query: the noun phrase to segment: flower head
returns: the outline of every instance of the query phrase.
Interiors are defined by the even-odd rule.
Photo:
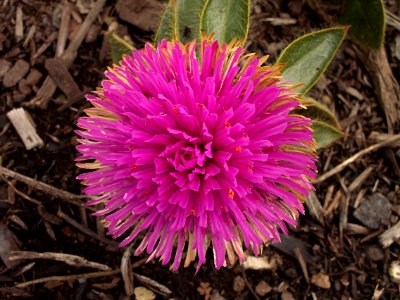
[[[245,259],[243,245],[258,254],[265,243],[280,241],[279,229],[287,233],[286,223],[295,225],[299,212],[303,212],[303,201],[313,187],[308,180],[315,175],[314,143],[309,119],[290,113],[292,109],[299,108],[298,96],[287,83],[281,82],[280,66],[263,66],[264,58],[260,59],[251,54],[246,55],[238,43],[220,45],[211,38],[203,38],[196,52],[195,41],[184,45],[176,41],[163,41],[155,48],[148,43],[143,50],[135,51],[105,73],[107,80],[102,81],[102,89],[86,97],[94,106],[86,110],[87,117],[82,117],[78,120],[80,144],[77,148],[82,155],[78,158],[80,167],[96,170],[79,175],[86,186],[85,193],[95,196],[88,204],[104,204],[104,208],[98,211],[96,215],[104,215],[109,234],[115,238],[125,235],[120,246],[126,246],[140,236],[140,242],[134,254],[138,255],[145,251],[150,255],[149,259],[160,258],[164,265],[173,260],[172,269],[178,269],[186,248],[185,266],[198,256],[198,267],[205,263],[207,249],[211,244],[214,254],[214,262],[217,270],[227,262],[233,262],[236,254],[241,261]]]

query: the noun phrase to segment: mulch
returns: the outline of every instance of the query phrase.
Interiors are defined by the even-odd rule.
[[[90,215],[91,211],[82,206],[81,184],[74,178],[80,173],[75,164],[77,137],[74,132],[77,119],[88,105],[81,95],[96,88],[103,77],[103,72],[112,62],[105,33],[112,25],[119,34],[130,39],[138,49],[152,38],[165,2],[147,0],[135,5],[132,1],[108,1],[90,26],[69,68],[59,64],[59,57],[63,57],[96,1],[92,0],[69,1],[69,11],[65,11],[64,1],[16,0],[2,0],[0,6],[0,118],[0,246],[0,299],[32,298],[37,299],[131,299],[126,295],[134,291],[125,284],[132,281],[134,287],[151,295],[140,299],[151,299],[153,290],[157,298],[196,299],[400,299],[399,286],[388,273],[390,265],[399,261],[400,245],[399,234],[392,233],[393,240],[381,236],[400,221],[400,154],[399,141],[376,147],[331,176],[316,184],[316,192],[307,204],[307,212],[281,244],[268,246],[255,266],[264,266],[259,270],[252,264],[215,270],[210,252],[208,262],[195,274],[195,265],[173,272],[157,262],[144,263],[143,257],[130,257],[120,266],[124,253],[129,256],[129,249],[120,249],[106,236],[100,219]],[[379,100],[379,93],[361,48],[347,39],[325,74],[309,94],[331,108],[340,122],[345,137],[328,148],[319,151],[319,174],[327,173],[364,149],[393,137],[399,126],[389,130],[385,112]],[[306,32],[334,25],[340,12],[338,1],[271,1],[253,0],[251,16],[252,25],[247,46],[249,51],[261,56],[269,54],[271,64],[288,43]],[[13,109],[22,107],[35,125],[30,127],[41,139],[43,146],[28,150],[7,115]],[[400,82],[400,31],[393,26],[387,26],[385,48],[388,62],[395,81]],[[37,97],[49,73],[53,76],[58,87],[45,103]],[[386,0],[386,10],[400,16],[400,2]],[[22,252],[22,260],[7,260],[14,250],[36,252],[33,258]],[[61,253],[59,260],[52,254],[40,260],[37,253]],[[57,44],[63,30],[67,47]],[[67,27],[63,24],[63,13],[70,15]],[[73,259],[62,254],[80,256]],[[43,282],[30,281],[45,278]]]

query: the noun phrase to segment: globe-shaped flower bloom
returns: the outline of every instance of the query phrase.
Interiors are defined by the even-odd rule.
[[[135,51],[105,73],[107,80],[102,81],[102,89],[86,97],[94,106],[86,110],[87,117],[82,117],[78,120],[80,144],[77,148],[81,154],[79,167],[96,170],[78,176],[87,185],[85,192],[96,197],[88,203],[105,205],[96,215],[104,215],[108,231],[113,237],[126,236],[120,246],[126,246],[140,236],[140,242],[135,252],[136,256],[146,250],[150,259],[160,258],[163,265],[173,260],[172,269],[177,270],[186,251],[185,266],[198,257],[198,267],[205,263],[207,249],[211,244],[214,254],[214,264],[217,269],[224,265],[228,256],[228,262],[235,262],[235,252],[241,261],[245,259],[243,245],[258,255],[265,243],[280,241],[279,229],[287,233],[286,223],[295,225],[299,212],[303,212],[302,203],[312,187],[309,180],[315,176],[314,143],[309,119],[289,112],[299,106],[298,96],[287,83],[281,82],[280,66],[262,66],[266,58],[258,59],[252,54],[245,55],[238,43],[219,45],[217,41],[204,37],[196,51],[195,41],[184,45],[176,41],[163,41],[155,48],[148,43],[143,50]]]

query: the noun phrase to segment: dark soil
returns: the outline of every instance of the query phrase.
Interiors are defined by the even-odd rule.
[[[396,242],[386,249],[379,242],[379,235],[400,220],[400,199],[399,148],[393,147],[371,152],[339,173],[316,186],[316,194],[322,206],[319,217],[312,216],[308,210],[300,219],[299,226],[291,229],[289,237],[280,245],[272,245],[264,250],[264,256],[270,257],[275,267],[269,270],[244,270],[240,265],[218,271],[213,268],[211,253],[207,262],[196,275],[194,264],[175,273],[155,262],[140,265],[132,270],[165,286],[173,292],[167,297],[157,294],[158,299],[253,299],[257,297],[256,286],[264,280],[272,289],[260,299],[372,299],[400,299],[398,284],[392,282],[387,270],[391,262],[399,260],[400,246]],[[81,185],[75,178],[80,172],[75,165],[77,137],[74,132],[76,120],[88,104],[82,99],[60,112],[59,107],[66,101],[63,92],[58,89],[46,109],[26,107],[41,86],[48,73],[44,66],[45,60],[54,57],[57,39],[51,42],[48,48],[35,58],[35,54],[51,35],[58,32],[60,5],[58,1],[22,0],[2,0],[0,4],[0,60],[6,60],[12,65],[20,58],[44,75],[26,91],[21,84],[5,88],[0,74],[0,162],[6,168],[75,194],[81,194]],[[40,213],[37,206],[14,191],[10,185],[32,198],[41,202],[45,211],[53,217],[60,211],[101,236],[102,231],[96,227],[96,219],[90,213],[53,195],[43,193],[11,178],[0,177],[0,224],[5,225],[15,236],[20,250],[74,254],[116,269],[120,267],[123,250],[115,250],[84,234],[64,220],[51,221]],[[329,106],[340,120],[345,137],[330,147],[319,152],[319,174],[324,173],[374,142],[368,138],[373,131],[387,133],[386,119],[364,62],[357,55],[358,46],[346,40],[325,75],[309,94]],[[18,283],[45,277],[87,273],[95,270],[83,267],[79,268],[51,260],[24,260],[18,265],[8,268],[0,262],[0,298],[67,299],[127,299],[121,274],[97,278],[40,283],[21,289],[13,287]],[[341,6],[320,1],[270,1],[254,0],[251,13],[252,25],[247,48],[260,56],[270,54],[272,63],[287,44],[304,33],[336,24]],[[90,42],[83,42],[76,58],[69,71],[82,91],[94,90],[103,77],[103,72],[111,62],[104,36],[103,31],[97,31]],[[358,204],[378,193],[383,194],[391,204],[390,218],[379,223],[377,228],[368,228],[352,215]],[[36,124],[36,130],[44,142],[44,147],[27,150],[5,114],[15,107],[25,107]],[[113,17],[120,24],[119,31],[129,35],[137,48],[153,38],[154,31],[145,31],[119,18],[113,1],[109,1],[94,25],[107,32],[106,17]],[[393,75],[400,81],[400,61],[395,55],[395,39],[400,37],[400,32],[387,26],[385,47]],[[24,37],[18,42],[15,35],[15,18],[18,5],[23,9]],[[266,18],[295,18],[295,25],[273,26]],[[84,19],[86,14],[80,12],[78,4],[96,2],[91,0],[71,1],[74,13]],[[309,281],[305,276],[299,258],[292,252],[296,245],[300,247]],[[356,178],[370,166],[373,170],[355,187],[349,188]],[[400,2],[387,0],[387,9],[396,14],[400,13]],[[37,29],[31,41],[24,45],[28,30],[34,25]],[[323,287],[314,281],[322,274],[330,285]],[[71,20],[70,36],[80,24]],[[151,287],[136,278],[133,285]],[[132,257],[133,264],[144,257]],[[242,287],[237,283],[243,279],[246,284]],[[380,211],[368,211],[371,217]]]

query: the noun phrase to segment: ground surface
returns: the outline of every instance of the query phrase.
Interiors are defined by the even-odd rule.
[[[400,299],[398,286],[389,278],[388,268],[391,263],[399,260],[399,248],[398,240],[385,249],[379,241],[379,235],[399,222],[400,211],[399,168],[399,146],[392,147],[385,147],[369,153],[339,173],[316,185],[317,203],[314,216],[307,210],[297,229],[293,229],[283,243],[266,249],[264,255],[268,263],[263,270],[246,269],[238,265],[230,269],[214,270],[211,259],[196,275],[194,265],[175,273],[157,263],[143,264],[142,257],[131,258],[135,273],[148,278],[135,276],[134,285],[155,290],[158,298],[193,299],[372,299]],[[80,96],[77,101],[68,102],[66,110],[59,109],[66,101],[65,91],[57,90],[46,107],[41,109],[29,105],[48,74],[44,61],[55,56],[62,9],[61,1],[15,0],[1,0],[0,5],[0,155],[4,167],[74,194],[81,194],[81,186],[75,178],[79,171],[74,165],[76,138],[74,131],[76,121],[87,104]],[[110,242],[98,242],[105,235],[88,211],[62,199],[58,192],[45,193],[12,177],[1,177],[0,182],[0,255],[2,259],[10,254],[9,250],[68,253],[117,269],[121,266],[122,250],[116,250]],[[358,47],[346,40],[324,76],[310,94],[333,109],[341,123],[345,138],[319,153],[319,173],[323,174],[378,140],[369,138],[372,132],[388,133],[386,118],[379,102],[373,80],[366,67],[367,63],[358,54]],[[123,280],[118,270],[113,275],[75,280],[55,280],[18,288],[16,284],[40,278],[80,274],[100,271],[86,267],[77,267],[53,260],[32,259],[0,265],[0,298],[67,299],[127,299]],[[260,55],[270,54],[272,63],[286,44],[303,33],[335,24],[340,7],[317,1],[257,1],[253,2],[251,31],[247,49]],[[152,38],[155,26],[159,9],[158,5],[148,10],[137,9],[144,18],[133,17],[136,27],[119,17],[114,1],[107,1],[105,8],[92,26],[69,71],[81,91],[93,90],[103,77],[102,73],[110,61],[103,33],[108,28],[104,21],[110,15],[120,24],[118,32],[129,34],[137,49]],[[24,106],[36,124],[37,133],[44,142],[43,147],[27,151],[20,138],[6,116],[7,111]],[[396,80],[400,81],[399,48],[400,32],[387,26],[385,47],[389,63]],[[73,39],[93,0],[72,1],[73,16],[69,24],[69,38]],[[5,84],[4,72],[19,60],[25,61],[17,74]],[[394,0],[386,2],[387,10],[399,15],[400,3]],[[272,18],[291,19],[294,24],[277,26],[270,24]],[[18,10],[22,11],[23,34],[19,39],[18,32]],[[163,288],[148,279],[164,286],[172,292],[167,296],[162,295]],[[94,238],[81,231],[88,228],[94,233]],[[33,26],[37,28],[29,40],[29,32]],[[354,215],[360,206],[365,208]]]

